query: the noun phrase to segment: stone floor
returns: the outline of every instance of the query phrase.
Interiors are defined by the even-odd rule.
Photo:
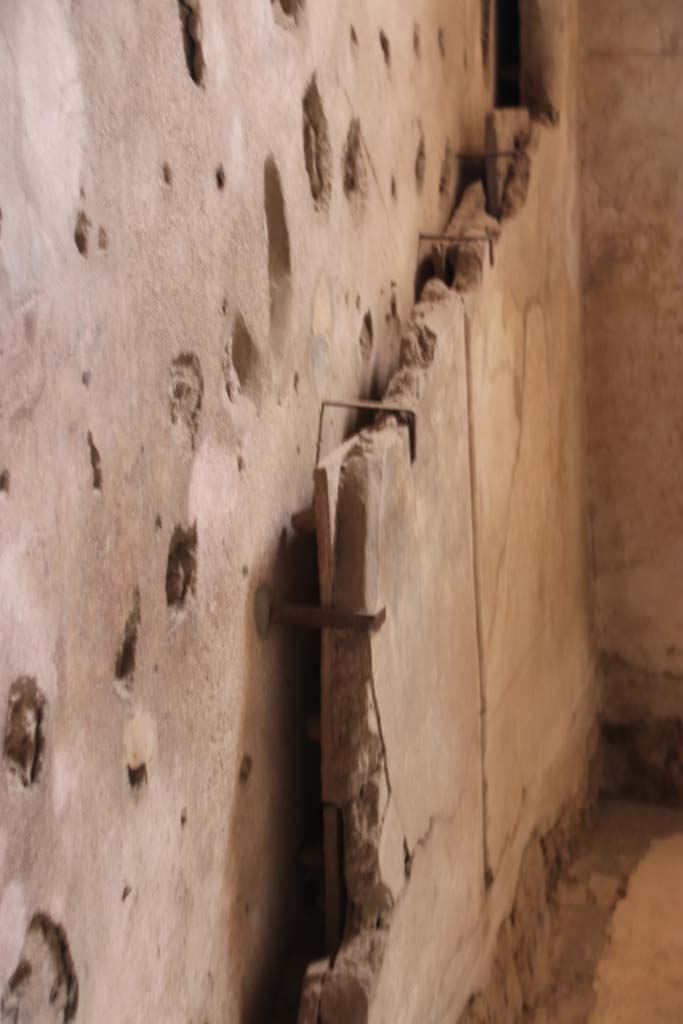
[[[683,1020],[683,810],[616,801],[603,804],[595,824],[582,841],[578,854],[558,889],[551,952],[551,979],[547,998],[535,1016],[535,1024],[681,1024]]]

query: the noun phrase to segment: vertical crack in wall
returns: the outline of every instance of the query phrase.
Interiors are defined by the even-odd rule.
[[[478,479],[473,405],[472,400],[471,327],[470,317],[466,313],[464,318],[467,389],[467,408],[472,536],[472,555],[475,592],[474,597],[478,660],[478,674],[480,717],[480,766],[482,813],[482,839],[484,879],[487,888],[493,882],[488,839],[488,799],[486,769],[487,735],[487,692],[486,659],[483,635],[481,597],[481,572],[479,554],[479,536],[477,506]]]

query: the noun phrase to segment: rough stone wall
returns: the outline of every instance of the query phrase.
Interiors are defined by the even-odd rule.
[[[299,698],[304,666],[295,643],[276,630],[263,642],[252,627],[255,586],[289,566],[289,537],[279,541],[292,513],[309,502],[320,398],[365,395],[380,388],[396,358],[399,320],[412,308],[417,231],[439,229],[450,213],[456,186],[455,151],[481,148],[491,75],[483,69],[479,0],[307,2],[303,0],[156,0],[144,4],[6,0],[0,7],[0,543],[0,714],[4,741],[0,799],[0,992],[26,950],[64,983],[60,1014],[75,1003],[79,1020],[246,1021],[259,1015],[289,938],[305,738]]]
[[[603,0],[584,0],[581,10],[581,53],[584,322],[586,342],[591,523],[595,602],[606,681],[606,716],[613,722],[622,724],[653,716],[675,721],[683,712],[683,606],[680,600],[680,580],[683,567],[681,438],[683,425],[680,397],[683,309],[680,287],[680,256],[683,243],[683,140],[676,121],[683,102],[683,9],[677,0],[658,0],[644,5],[631,0],[615,5]],[[680,774],[680,746],[671,756]]]

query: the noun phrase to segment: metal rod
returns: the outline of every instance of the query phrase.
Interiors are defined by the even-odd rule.
[[[440,233],[430,234],[420,233],[419,237],[420,241],[452,241],[460,243],[473,242],[488,242],[492,241],[491,235],[480,235],[476,236],[466,235],[454,235],[446,233]]]
[[[328,607],[285,605],[275,605],[271,610],[271,621],[276,623],[314,629],[327,628],[362,632],[375,632],[380,629],[386,619],[386,607],[374,614],[342,611]]]
[[[405,406],[395,405],[388,405],[382,402],[366,400],[332,400],[326,399],[321,404],[316,454],[316,466],[319,461],[321,448],[323,420],[326,408],[342,408],[354,410],[366,410],[402,416],[407,419],[409,431],[411,458],[411,462],[415,461],[417,453],[417,418],[415,410]]]
[[[516,156],[522,152],[522,148],[517,148],[512,150],[498,151],[489,151],[469,153],[461,152],[456,154],[456,157],[461,160],[474,159],[495,159]]]

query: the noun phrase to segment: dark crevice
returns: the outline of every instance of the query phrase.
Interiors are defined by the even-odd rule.
[[[521,45],[519,0],[497,0],[496,7],[496,107],[516,107],[520,105],[520,61]]]
[[[182,33],[186,65],[191,78],[198,86],[203,87],[205,74],[205,63],[202,45],[203,31],[201,7],[197,0],[178,0],[178,4]]]

